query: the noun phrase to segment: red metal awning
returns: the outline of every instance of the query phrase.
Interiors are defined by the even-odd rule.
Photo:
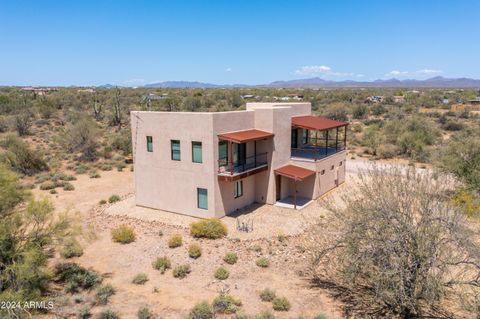
[[[272,133],[263,131],[255,129],[251,129],[247,130],[239,131],[219,134],[218,136],[220,140],[224,140],[231,141],[237,143],[243,143],[251,141],[259,140],[273,137],[275,135]]]
[[[292,117],[292,126],[312,130],[322,131],[331,129],[339,127],[347,126],[349,123],[316,116],[308,115],[310,116],[304,116]]]
[[[293,165],[287,165],[274,170],[275,173],[297,181],[301,181],[310,176],[315,174],[315,171],[314,171],[297,166]]]

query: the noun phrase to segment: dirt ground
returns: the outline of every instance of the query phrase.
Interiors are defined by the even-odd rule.
[[[59,211],[67,209],[78,212],[85,226],[92,227],[97,239],[86,241],[83,256],[71,260],[105,275],[104,283],[112,283],[116,292],[107,306],[119,313],[121,318],[137,318],[136,313],[141,306],[147,306],[160,318],[186,318],[194,305],[201,301],[211,302],[219,293],[227,291],[242,301],[242,310],[252,317],[265,309],[273,311],[271,303],[261,302],[258,293],[266,287],[275,290],[278,296],[285,296],[292,306],[289,312],[275,312],[275,318],[312,318],[323,313],[329,318],[342,318],[341,304],[330,298],[327,291],[313,288],[307,278],[301,275],[308,264],[308,257],[304,249],[305,229],[312,218],[322,216],[321,203],[316,202],[301,211],[297,211],[271,206],[252,207],[248,218],[252,218],[257,231],[247,234],[236,231],[235,218],[223,218],[229,229],[229,237],[218,240],[200,240],[192,238],[188,232],[188,224],[195,219],[167,213],[162,217],[157,216],[163,212],[135,207],[133,193],[133,173],[128,169],[121,172],[114,171],[104,172],[99,180],[80,175],[74,182],[75,192],[60,191],[54,196],[44,191],[34,190],[35,196],[49,196]],[[173,267],[180,264],[189,264],[193,271],[184,279],[173,278],[171,268],[163,275],[152,267],[154,258],[165,255],[171,259]],[[124,245],[112,242],[110,232],[114,226],[125,223],[133,226],[138,237],[133,243]],[[83,302],[75,303],[73,295],[64,300],[60,313],[65,317],[75,318],[82,304],[92,304],[94,291],[83,297]],[[202,249],[202,256],[196,260],[189,258],[187,251],[188,245],[193,242],[198,243]],[[183,234],[183,246],[173,249],[168,248],[167,241],[173,233]],[[230,270],[230,277],[223,281],[216,280],[213,274],[220,265]],[[98,205],[99,200],[107,198],[113,194],[119,194],[124,199],[116,204]],[[147,273],[149,280],[144,286],[131,283],[133,277],[141,272]],[[236,252],[239,258],[237,264],[229,265],[222,260],[226,252]],[[254,262],[261,256],[268,256],[271,265],[267,268],[260,268]],[[94,315],[103,310],[106,306],[96,306],[91,308]],[[287,235],[286,241],[278,239],[278,234]]]

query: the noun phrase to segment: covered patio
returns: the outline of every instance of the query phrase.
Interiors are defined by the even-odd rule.
[[[313,201],[311,196],[302,196],[297,194],[299,186],[309,186],[307,185],[297,185],[304,182],[311,177],[315,176],[315,171],[310,170],[305,168],[294,165],[289,164],[279,168],[274,171],[277,177],[277,189],[276,187],[277,197],[276,206],[291,208],[296,209],[302,209]],[[293,182],[293,195],[289,192],[288,196],[282,196],[281,177],[285,177]]]

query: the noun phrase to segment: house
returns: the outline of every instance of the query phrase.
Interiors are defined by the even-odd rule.
[[[300,209],[312,201],[345,181],[346,135],[348,123],[328,119],[312,115],[310,103],[247,103],[245,111],[215,112],[165,112],[131,111],[131,118],[134,164],[136,205],[204,218],[221,217],[231,214],[253,203],[268,204]]]
[[[370,96],[366,98],[365,103],[373,103],[371,102],[376,103],[383,102],[385,98],[383,97],[385,96]]]
[[[393,96],[393,101],[394,103],[398,103],[400,104],[405,102],[405,97],[403,96]]]

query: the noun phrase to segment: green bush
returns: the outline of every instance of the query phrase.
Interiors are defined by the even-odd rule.
[[[40,185],[40,189],[43,190],[51,190],[55,188],[56,186],[57,185],[53,182],[51,181],[47,181],[45,182]]]
[[[180,265],[175,267],[173,270],[173,276],[176,278],[184,279],[191,271],[191,269],[190,265],[186,264],[182,265]]]
[[[223,237],[227,235],[227,228],[225,224],[220,220],[215,218],[210,218],[212,219],[207,219],[192,223],[190,226],[190,233],[193,237],[215,239]]]
[[[158,270],[163,274],[167,269],[171,268],[171,263],[168,257],[164,256],[163,257],[159,257],[154,261],[152,265],[154,269]]]
[[[272,304],[274,310],[279,311],[286,311],[290,310],[291,306],[289,300],[284,297],[277,297],[273,299]]]
[[[189,319],[210,319],[214,318],[214,314],[211,306],[205,301],[199,303],[194,306],[190,312]]]
[[[111,231],[112,240],[123,244],[127,244],[132,242],[135,241],[136,236],[133,228],[127,225],[123,224],[118,226]]]
[[[89,289],[100,283],[102,279],[100,275],[93,271],[88,270],[74,263],[60,263],[55,266],[55,277],[57,282],[65,284],[65,287],[68,292],[75,292],[81,289]]]
[[[108,202],[104,199],[103,199],[99,201],[100,206],[101,205],[104,205]]]
[[[90,307],[86,305],[80,308],[78,316],[81,319],[87,319],[91,317],[91,314]]]
[[[255,318],[256,319],[274,319],[274,316],[272,312],[268,310],[263,310],[263,311],[256,315]]]
[[[176,233],[171,236],[168,242],[168,247],[171,248],[176,248],[181,246],[183,241],[182,238],[181,234]]]
[[[226,253],[223,259],[226,263],[231,264],[235,264],[237,262],[238,258],[237,254],[233,252]]]
[[[80,175],[81,174],[85,174],[88,170],[89,169],[88,166],[81,164],[77,166],[74,169],[75,173]]]
[[[132,283],[134,284],[141,285],[145,284],[148,280],[148,278],[147,274],[143,273],[138,273],[140,274],[135,275],[133,279],[132,278]]]
[[[220,268],[217,268],[214,274],[214,276],[216,279],[223,280],[227,279],[229,276],[229,271],[223,267],[218,267]]]
[[[0,158],[0,162],[4,162],[13,169],[25,175],[33,175],[42,171],[48,170],[48,167],[46,163],[37,151],[33,150],[20,138],[14,135],[7,135],[0,145],[6,150]]]
[[[89,173],[89,177],[93,179],[98,178],[102,177],[101,176],[96,170],[94,170]]]
[[[231,314],[235,313],[242,304],[241,301],[227,294],[221,294],[215,298],[212,304],[214,312],[217,313],[227,314]]]
[[[112,165],[110,164],[104,163],[100,165],[100,169],[103,171],[111,171],[112,169]]]
[[[72,239],[67,241],[62,248],[60,252],[61,256],[66,259],[74,257],[79,257],[83,255],[83,250],[81,246],[78,242],[78,241]]]
[[[265,268],[269,266],[269,259],[265,257],[260,257],[258,260],[257,258],[256,265],[260,267]]]
[[[274,291],[267,288],[260,292],[260,298],[262,301],[269,302],[273,301],[276,296],[275,292]]]
[[[137,312],[137,318],[140,319],[151,319],[153,318],[153,314],[149,308],[145,306],[142,306]]]
[[[249,317],[245,312],[241,310],[237,310],[235,314],[235,319],[248,319]]]
[[[111,195],[108,200],[109,203],[114,203],[120,201],[121,199],[119,195],[113,194],[115,195]]]
[[[66,191],[71,191],[75,190],[75,188],[71,183],[65,182],[63,186],[63,190]]]
[[[312,319],[328,319],[327,315],[323,313],[321,313],[319,314]]]
[[[104,305],[106,305],[113,294],[115,294],[115,290],[112,285],[108,284],[102,286],[97,289],[95,297],[97,304]]]
[[[119,315],[118,317],[117,313],[110,309],[106,309],[99,313],[98,319],[119,319]]]
[[[191,258],[196,259],[200,257],[202,253],[201,247],[199,245],[195,244],[190,244],[188,249],[188,253]]]

